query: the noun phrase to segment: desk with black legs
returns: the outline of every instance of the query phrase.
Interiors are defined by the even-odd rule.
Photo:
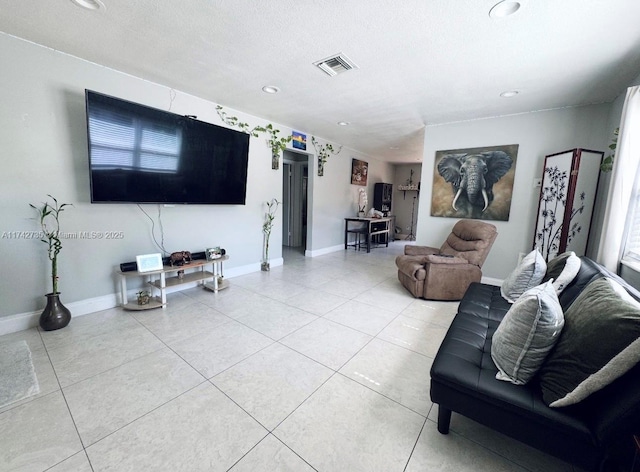
[[[364,217],[347,217],[345,220],[345,250],[348,246],[348,237],[349,233],[364,234],[366,238],[367,252],[370,252],[371,245],[373,236],[380,235],[384,235],[384,241],[387,248],[388,246],[391,217],[374,218]],[[350,223],[352,224],[350,228]]]

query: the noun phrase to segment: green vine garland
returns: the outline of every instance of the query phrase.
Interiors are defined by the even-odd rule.
[[[335,155],[339,154],[342,148],[342,144],[336,151],[332,145],[328,143],[324,145],[319,144],[313,135],[312,138],[312,142],[316,150],[318,157],[318,176],[323,176],[324,172],[324,165],[330,155]]]
[[[259,137],[259,132],[265,132],[268,130],[265,128],[260,126],[256,126],[249,131],[250,125],[245,122],[241,122],[237,117],[233,116],[228,116],[226,112],[223,111],[223,107],[217,104],[216,109],[218,114],[224,123],[230,126],[240,128],[244,133],[252,135],[254,137]]]
[[[258,126],[251,128],[249,124],[245,122],[241,122],[237,117],[227,115],[222,106],[216,105],[216,111],[224,123],[233,127],[237,127],[242,131],[254,137],[259,137],[259,133],[267,133],[271,137],[266,141],[272,152],[272,169],[279,169],[279,159],[281,152],[287,148],[287,144],[292,140],[293,136],[281,137],[279,136],[280,130],[275,128],[272,124],[268,124],[266,127]]]

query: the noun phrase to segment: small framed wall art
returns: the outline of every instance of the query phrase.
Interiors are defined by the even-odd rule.
[[[138,272],[148,272],[155,271],[164,269],[163,268],[162,256],[160,253],[141,255],[136,256],[136,260]]]
[[[296,131],[292,131],[292,142],[293,148],[302,150],[306,150],[306,135],[302,133]]]
[[[367,162],[352,158],[351,184],[356,185],[366,186],[367,184],[368,166]]]

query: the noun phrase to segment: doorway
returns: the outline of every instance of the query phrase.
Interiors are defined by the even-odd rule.
[[[308,155],[285,150],[283,154],[283,222],[282,232],[283,254],[294,252],[304,256],[307,244],[308,203],[309,173]]]

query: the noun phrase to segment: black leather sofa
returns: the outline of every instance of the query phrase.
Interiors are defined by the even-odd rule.
[[[575,405],[563,408],[549,408],[543,401],[539,384],[535,379],[525,385],[516,385],[495,379],[497,369],[490,355],[492,335],[511,305],[500,296],[500,287],[473,282],[460,303],[458,311],[439,349],[431,368],[431,399],[438,407],[438,431],[447,435],[452,412],[458,413],[545,452],[587,470],[609,470],[613,450],[619,450],[619,444],[631,444],[632,434],[640,429],[640,364],[608,386]],[[588,258],[582,257],[582,264],[578,275],[559,297],[563,310],[567,309],[586,285],[597,278],[608,276],[618,280],[636,300],[640,300],[640,294],[625,282]]]

